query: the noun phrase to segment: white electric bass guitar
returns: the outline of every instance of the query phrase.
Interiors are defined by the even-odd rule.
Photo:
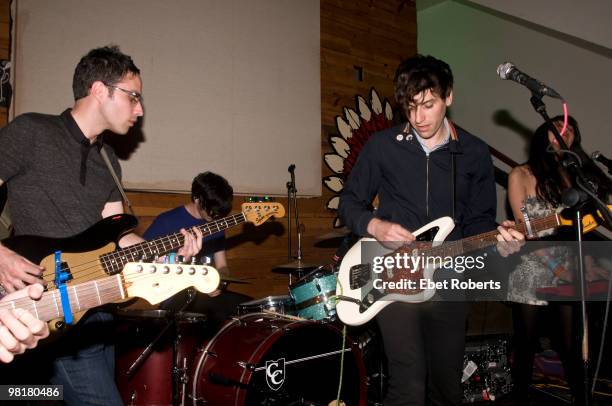
[[[418,241],[395,250],[385,248],[373,238],[362,238],[351,248],[342,260],[337,280],[336,294],[338,299],[336,307],[337,315],[344,324],[357,326],[368,322],[381,310],[393,302],[419,303],[431,299],[435,293],[435,287],[421,288],[421,280],[433,281],[434,271],[441,265],[424,262],[423,258],[451,258],[496,244],[498,231],[496,230],[459,240],[441,244],[454,228],[454,223],[451,217],[442,217],[413,232]],[[541,231],[572,224],[571,220],[563,219],[559,213],[548,216],[530,220],[526,223],[520,223],[512,227],[526,235],[533,235]],[[397,254],[406,255],[414,259],[410,264],[419,264],[418,268],[408,269],[389,268],[380,264],[380,258],[392,260]],[[583,217],[583,230],[587,232],[597,227],[594,216],[588,215]],[[430,235],[434,233],[435,237],[429,242],[419,242],[424,235]],[[367,257],[374,259],[366,263],[362,263],[362,248]],[[409,285],[408,279],[414,281],[414,285]]]

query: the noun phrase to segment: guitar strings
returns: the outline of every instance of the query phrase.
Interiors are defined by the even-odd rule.
[[[94,299],[98,302],[98,298],[104,302],[98,305],[89,307],[85,310],[128,298],[133,297],[128,294],[130,289],[129,283],[142,283],[149,279],[172,278],[174,279],[178,277],[203,278],[197,272],[193,275],[179,275],[171,273],[163,274],[156,272],[157,273],[134,274],[123,275],[124,282],[121,281],[121,275],[117,275],[104,278],[82,284],[70,286],[68,292],[72,311],[75,313],[83,311],[78,309],[78,303],[86,303]],[[59,294],[54,291],[45,292],[41,300],[33,300],[28,297],[16,299],[12,301],[0,303],[0,310],[9,310],[15,307],[27,310],[34,314],[37,312],[42,313],[51,310],[57,315],[57,309],[62,307],[59,298]],[[117,298],[118,294],[105,292],[105,289],[116,287],[118,293],[119,286],[121,286],[121,290],[126,296]],[[190,287],[197,288],[197,284],[183,286],[180,290]],[[81,290],[81,293],[75,296],[74,293],[75,288]],[[63,317],[62,315],[51,318]],[[36,302],[36,308],[33,307]]]
[[[438,246],[433,246],[426,249],[418,249],[419,255],[428,254],[433,256],[440,253],[445,254],[449,253],[456,255],[464,252],[468,252],[489,246],[497,243],[498,241],[496,237],[498,233],[497,229],[488,232],[458,240],[445,242]],[[530,220],[531,225],[536,232],[558,227],[560,224],[556,214]],[[412,249],[413,242],[401,246],[398,250],[394,251],[388,255],[393,255],[403,249],[408,250]],[[526,227],[524,223],[519,223],[514,226],[508,227],[524,233]]]
[[[146,249],[144,247],[152,245],[153,242],[156,247],[161,243],[165,248],[166,242],[171,246],[173,240],[180,246],[184,241],[184,236],[179,232],[164,236],[151,241],[144,241],[140,243],[103,254],[93,260],[83,263],[71,266],[63,266],[60,270],[64,272],[69,271],[72,275],[72,282],[86,278],[99,272],[100,266],[105,275],[104,268],[112,267],[114,261],[119,260],[125,263],[143,259],[141,255],[136,256]],[[247,220],[245,214],[242,212],[212,222],[197,226],[205,235],[209,235],[242,223]],[[49,270],[43,273],[43,278],[50,278],[55,276],[55,270]],[[152,256],[159,255],[163,255],[174,248],[169,248],[167,251],[163,252],[149,250]],[[122,269],[124,265],[115,263],[116,266]],[[48,284],[55,285],[54,281],[48,280]],[[108,264],[105,264],[105,259],[108,259]],[[126,259],[131,255],[131,260]],[[222,223],[226,227],[220,227]],[[120,273],[119,268],[116,273]],[[84,269],[78,269],[84,266]]]

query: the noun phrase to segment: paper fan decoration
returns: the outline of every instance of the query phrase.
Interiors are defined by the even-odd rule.
[[[376,91],[373,87],[370,91],[370,99],[369,103],[360,95],[355,95],[356,105],[356,111],[348,107],[344,107],[343,114],[336,116],[336,126],[338,134],[330,135],[328,141],[335,152],[324,154],[324,160],[326,164],[335,175],[323,177],[323,184],[335,194],[327,203],[327,209],[337,211],[340,197],[344,184],[357,160],[360,152],[372,134],[392,126],[393,120],[393,113],[390,103],[385,99],[383,104]],[[335,229],[344,226],[337,215],[333,225]]]

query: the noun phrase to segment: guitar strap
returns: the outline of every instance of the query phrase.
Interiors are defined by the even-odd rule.
[[[137,217],[133,209],[130,201],[127,196],[117,175],[108,157],[106,150],[102,147],[100,149],[100,153],[119,191],[131,214],[135,217]]]
[[[448,120],[450,131],[450,136],[449,147],[451,158],[451,177],[450,181],[451,185],[452,209],[452,217],[455,224],[457,223],[456,214],[456,164],[456,154],[460,152],[458,146],[458,137],[454,123],[450,120]]]

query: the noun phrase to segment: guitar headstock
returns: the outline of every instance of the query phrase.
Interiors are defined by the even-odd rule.
[[[217,289],[220,282],[220,276],[215,268],[203,265],[132,262],[126,264],[121,274],[127,297],[140,297],[152,304],[156,304],[189,287],[193,287],[203,293],[210,293]]]
[[[252,203],[243,203],[241,207],[247,221],[257,226],[261,225],[271,217],[282,218],[285,214],[285,210],[282,204],[274,202],[268,202]]]

